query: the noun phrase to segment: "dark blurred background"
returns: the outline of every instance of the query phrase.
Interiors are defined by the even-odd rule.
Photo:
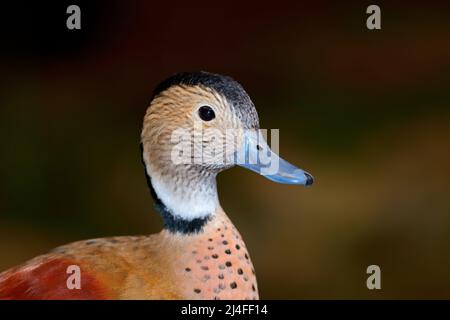
[[[155,233],[162,227],[148,192],[139,153],[140,125],[155,84],[177,71],[204,70],[230,75],[243,84],[258,108],[262,128],[280,128],[280,155],[314,174],[317,183],[310,189],[275,184],[242,168],[235,168],[219,175],[220,202],[244,236],[256,268],[262,298],[450,298],[450,5],[442,2],[374,2],[381,7],[382,30],[370,31],[366,28],[366,9],[372,2],[275,1],[270,3],[233,1],[176,2],[122,1],[60,1],[54,3],[39,1],[2,5],[0,13],[0,271],[58,246],[76,240],[106,236]],[[382,290],[369,291],[366,287],[366,268],[373,263],[382,267]],[[81,31],[66,30],[66,7],[71,4],[81,5]]]

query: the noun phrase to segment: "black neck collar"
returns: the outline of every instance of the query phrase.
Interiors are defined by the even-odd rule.
[[[150,175],[147,173],[146,166],[143,156],[143,147],[142,142],[140,145],[143,165],[148,187],[149,187],[151,195],[155,202],[155,207],[162,217],[164,226],[164,228],[171,232],[175,233],[190,234],[195,233],[199,233],[211,218],[211,214],[203,218],[197,218],[190,220],[188,220],[174,216],[171,212],[158,196],[152,184]]]

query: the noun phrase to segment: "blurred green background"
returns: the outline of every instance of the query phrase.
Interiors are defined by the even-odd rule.
[[[141,122],[155,84],[177,71],[204,70],[231,75],[245,87],[258,108],[262,128],[280,128],[280,153],[284,158],[312,173],[317,181],[311,189],[279,185],[238,167],[219,175],[220,202],[243,235],[250,250],[257,274],[262,299],[345,298],[450,298],[450,5],[439,2],[378,3],[382,12],[382,30],[370,31],[365,27],[367,2],[279,1],[275,3],[249,2],[162,2],[134,1],[61,1],[57,4],[18,4],[1,9],[2,46],[0,64],[0,270],[19,264],[56,246],[76,240],[106,236],[156,233],[162,225],[148,192],[139,153]],[[67,5],[79,2],[82,12],[82,31],[68,31],[65,27]],[[373,263],[382,267],[382,289],[371,291],[366,288],[366,268]]]

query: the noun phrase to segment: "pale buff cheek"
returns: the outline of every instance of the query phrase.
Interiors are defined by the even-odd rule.
[[[194,299],[259,299],[255,273],[248,252],[243,241],[234,226],[226,221],[221,221],[217,227],[200,238],[187,254],[184,262],[178,266],[178,272],[182,280],[184,293],[188,297]]]
[[[195,241],[188,244],[181,240],[180,248],[184,248],[182,252],[177,253],[171,262],[181,296],[187,299],[259,299],[255,273],[247,249],[238,232],[227,218],[223,217],[201,235],[195,236]],[[169,160],[171,151],[170,136],[174,129],[191,126],[195,118],[195,106],[205,102],[215,105],[218,114],[216,120],[209,123],[204,123],[204,128],[215,128],[223,132],[229,129],[241,129],[242,125],[240,121],[227,105],[220,98],[208,91],[195,92],[199,88],[184,88],[177,87],[167,90],[164,94],[164,99],[155,99],[145,117],[142,138],[145,152],[145,156],[153,169],[152,174],[154,179],[163,174]],[[232,143],[239,145],[242,141],[242,137],[238,136]]]
[[[234,154],[238,149],[242,142],[242,124],[238,117],[232,112],[230,107],[223,101],[217,100],[214,96],[208,97],[189,96],[188,100],[183,97],[175,107],[175,102],[168,103],[168,102],[163,103],[158,100],[151,106],[151,110],[146,116],[142,137],[149,154],[150,162],[163,170],[164,164],[170,161],[174,145],[180,141],[172,141],[172,135],[175,130],[183,129],[190,138],[195,134],[202,140],[191,141],[193,148],[192,159],[196,156],[201,155],[207,163],[215,163],[219,160],[225,163],[232,163]],[[204,103],[213,104],[217,114],[216,119],[210,122],[205,122],[198,119],[195,112],[195,107]]]
[[[142,138],[149,138],[156,133],[164,131],[172,131],[178,128],[186,128],[193,127],[194,121],[198,121],[205,129],[214,128],[224,132],[227,129],[238,129],[242,127],[241,121],[234,113],[224,98],[208,89],[197,87],[183,87],[177,86],[169,89],[160,96],[154,99],[145,116],[143,129]],[[198,117],[196,112],[198,107],[205,104],[212,106],[216,113],[216,119],[210,122],[201,121]]]

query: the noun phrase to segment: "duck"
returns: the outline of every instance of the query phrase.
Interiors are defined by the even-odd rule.
[[[86,299],[90,300],[109,299],[228,300],[232,299],[253,300],[259,299],[257,279],[247,246],[238,230],[221,207],[218,196],[216,177],[219,173],[236,165],[249,169],[275,182],[287,184],[310,186],[314,180],[313,176],[282,159],[269,146],[260,132],[258,113],[252,101],[242,86],[231,77],[204,71],[176,73],[156,86],[144,117],[140,142],[141,155],[148,186],[156,207],[163,221],[163,229],[158,233],[149,235],[109,237],[79,241],[58,247],[49,252],[0,273],[0,299]],[[224,135],[230,141],[224,149]]]

